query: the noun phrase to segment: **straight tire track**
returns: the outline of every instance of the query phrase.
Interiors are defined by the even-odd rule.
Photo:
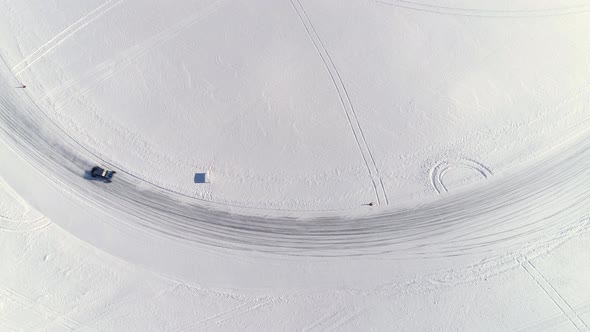
[[[552,8],[527,9],[513,10],[487,9],[467,8],[435,5],[427,3],[423,3],[405,0],[375,0],[375,3],[413,10],[438,14],[461,16],[479,17],[486,18],[519,18],[542,17],[551,17],[571,15],[582,14],[590,12],[590,4],[583,4],[572,6],[564,6]]]
[[[534,167],[505,175],[483,187],[464,192],[413,208],[384,211],[369,216],[313,215],[297,218],[290,216],[255,216],[227,211],[227,207],[183,196],[164,188],[153,185],[116,167],[122,174],[106,188],[83,177],[80,172],[101,159],[70,136],[47,116],[23,89],[15,89],[9,68],[5,65],[0,67],[0,91],[0,139],[6,144],[0,144],[1,151],[10,151],[19,157],[19,162],[28,164],[48,181],[67,190],[72,203],[103,210],[103,206],[109,206],[104,216],[132,232],[146,232],[178,241],[239,250],[254,250],[293,256],[338,256],[389,255],[397,259],[448,257],[477,254],[517,247],[521,248],[523,243],[538,242],[540,236],[550,236],[581,224],[580,216],[587,214],[587,204],[590,200],[590,170],[585,166],[590,158],[590,137],[587,133],[579,134],[576,139],[560,147],[559,151],[544,158]],[[10,169],[7,174],[19,171]]]
[[[338,94],[342,106],[354,137],[370,176],[377,200],[378,205],[388,205],[388,200],[385,188],[374,158],[369,148],[364,134],[346,88],[338,71],[306,12],[299,0],[290,0],[315,48],[323,62],[329,74]]]
[[[86,87],[78,89],[74,94],[67,96],[68,101],[59,106],[58,110],[68,105],[89,92],[112,77],[120,71],[132,64],[138,59],[169,40],[173,38],[186,29],[200,21],[209,17],[220,10],[228,4],[229,0],[220,0],[208,5],[171,26],[159,32],[140,44],[134,45],[123,52],[97,65],[83,74],[79,78],[70,80],[62,85],[49,90],[45,93],[38,97],[38,101],[58,94],[62,94],[68,89],[83,81],[89,83]]]
[[[0,297],[7,298],[21,306],[21,308],[25,308],[33,312],[46,319],[50,319],[55,324],[70,331],[74,331],[83,326],[78,321],[68,318],[66,314],[61,312],[56,311],[42,304],[35,300],[30,298],[23,294],[4,285],[0,285]]]
[[[551,300],[563,313],[576,328],[579,331],[589,331],[590,329],[587,324],[583,321],[569,304],[536,268],[530,261],[522,258],[521,265],[525,271],[535,282]]]
[[[18,75],[31,66],[61,44],[82,29],[103,15],[122,2],[124,0],[108,0],[100,6],[95,9],[72,24],[44,44],[12,68],[13,72]]]
[[[249,313],[252,311],[270,304],[276,301],[271,298],[263,298],[252,301],[243,303],[232,308],[202,319],[194,323],[187,327],[178,330],[178,332],[190,331],[194,331],[197,327],[201,325],[215,320],[214,324],[218,325],[229,319]]]

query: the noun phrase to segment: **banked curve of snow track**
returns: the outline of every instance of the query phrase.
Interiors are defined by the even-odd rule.
[[[46,176],[51,178],[62,187],[89,202],[97,209],[108,206],[109,214],[139,231],[149,232],[180,240],[225,248],[262,251],[277,254],[315,256],[352,256],[382,254],[401,259],[444,257],[486,252],[517,246],[555,234],[589,227],[581,222],[590,205],[590,168],[585,166],[590,163],[590,137],[583,138],[531,169],[494,180],[471,191],[446,196],[435,202],[411,209],[381,210],[370,216],[352,217],[333,215],[294,218],[239,215],[221,207],[211,206],[162,189],[123,172],[118,173],[117,180],[107,186],[83,178],[82,173],[97,161],[97,157],[76,142],[51,121],[34,103],[24,89],[14,89],[16,82],[7,66],[0,67],[0,140]],[[72,204],[80,204],[80,200],[72,200]]]

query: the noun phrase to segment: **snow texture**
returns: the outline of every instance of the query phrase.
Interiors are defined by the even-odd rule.
[[[590,225],[590,101],[588,82],[590,71],[590,3],[583,0],[560,1],[382,0],[255,0],[178,0],[173,3],[151,0],[32,0],[19,2],[0,0],[0,237],[0,331],[37,331],[351,330],[573,330],[589,330],[590,318],[587,244]],[[118,171],[111,184],[93,180],[88,172],[95,164]]]

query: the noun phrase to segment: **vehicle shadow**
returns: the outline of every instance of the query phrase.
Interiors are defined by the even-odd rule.
[[[85,170],[83,176],[84,179],[91,181],[95,181],[99,182],[110,183],[110,181],[103,179],[105,178],[97,177],[93,177],[91,174],[91,170]]]

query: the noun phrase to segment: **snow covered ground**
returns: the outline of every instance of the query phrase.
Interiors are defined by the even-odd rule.
[[[533,331],[586,331],[590,322],[589,249],[590,233],[587,229],[562,235],[528,252],[480,262],[462,269],[441,269],[436,273],[400,278],[393,272],[386,276],[389,282],[362,289],[338,286],[340,277],[337,268],[323,286],[333,289],[314,290],[304,286],[293,289],[278,287],[253,289],[225,287],[202,287],[197,283],[185,282],[172,277],[154,273],[142,267],[105,253],[77,239],[54,223],[46,223],[33,228],[7,229],[3,223],[0,233],[0,330],[5,331],[253,331],[337,331],[444,330],[487,331],[510,330]],[[2,182],[0,193],[4,202],[11,202],[9,210],[3,204],[1,220],[17,209],[33,215],[37,213],[24,203]],[[427,261],[382,260],[382,264],[390,264],[402,271],[407,264],[431,264]],[[291,260],[291,273],[303,276],[312,272],[301,268]],[[265,270],[252,270],[249,274],[268,279],[271,267]],[[202,273],[233,273],[227,271],[202,271]],[[242,259],[256,259],[243,254]]]
[[[190,331],[195,330],[587,330],[590,323],[588,249],[590,221],[590,90],[589,2],[585,1],[493,1],[315,0],[256,1],[218,0],[165,2],[152,0],[32,0],[24,2],[0,0],[0,244],[0,327],[4,330]],[[86,172],[97,163],[118,170],[114,183],[93,182]],[[195,183],[195,173],[210,171],[211,183]]]
[[[354,209],[368,202],[384,205],[414,204],[437,195],[429,173],[439,165],[449,163],[448,182],[461,184],[483,180],[480,169],[496,174],[534,157],[579,132],[581,118],[587,118],[588,90],[588,4],[584,1],[494,1],[492,5],[476,1],[411,2],[401,1],[218,1],[175,1],[174,5],[157,0],[63,1],[34,0],[22,2],[4,1],[0,26],[3,58],[40,109],[83,146],[115,166],[158,185],[205,200],[240,206],[298,210],[331,210]],[[197,186],[193,183],[194,173],[211,170],[212,184]]]

